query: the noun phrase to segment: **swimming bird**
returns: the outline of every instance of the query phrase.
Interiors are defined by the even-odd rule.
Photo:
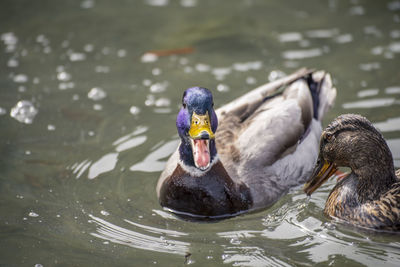
[[[353,114],[346,114],[338,117],[324,130],[321,136],[318,161],[312,174],[304,189],[309,196],[335,173],[338,167],[342,166],[351,168],[351,173],[345,177],[339,180],[329,195],[325,205],[324,213],[332,217],[360,227],[384,230],[400,230],[400,170],[395,171],[391,152],[382,135],[365,117]]]
[[[248,211],[264,208],[271,205],[290,188],[303,182],[310,174],[318,156],[318,140],[322,131],[321,120],[324,114],[333,103],[336,96],[336,90],[333,86],[330,75],[322,71],[315,72],[302,68],[296,73],[257,88],[249,92],[216,110],[211,91],[200,87],[193,87],[186,90],[183,95],[181,107],[177,117],[176,124],[181,143],[166,164],[157,184],[157,195],[162,206],[177,214],[197,218],[221,218],[233,216]]]

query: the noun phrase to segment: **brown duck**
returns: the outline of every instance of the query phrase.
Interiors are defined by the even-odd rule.
[[[341,166],[351,168],[351,173],[344,178],[339,180],[329,195],[325,205],[324,213],[329,216],[340,219],[357,226],[382,230],[400,231],[400,170],[395,171],[391,152],[380,132],[365,118],[359,115],[347,114],[338,117],[331,123],[321,135],[319,156],[312,175],[305,186],[304,190],[309,196],[330,177],[336,172],[337,168]]]

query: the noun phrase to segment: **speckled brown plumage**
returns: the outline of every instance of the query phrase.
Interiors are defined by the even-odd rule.
[[[321,135],[319,159],[314,173],[305,187],[305,191],[310,194],[327,179],[326,172],[332,173],[337,167],[342,166],[350,167],[352,171],[349,175],[338,182],[329,195],[325,205],[324,213],[328,215],[362,227],[384,230],[400,231],[400,170],[395,171],[391,152],[383,137],[371,123],[364,117],[352,114],[347,114],[337,117],[326,129]],[[323,169],[322,164],[332,167]]]

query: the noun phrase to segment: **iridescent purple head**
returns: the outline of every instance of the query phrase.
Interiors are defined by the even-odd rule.
[[[178,114],[176,122],[178,133],[182,141],[179,149],[180,153],[180,157],[184,164],[195,167],[201,170],[205,171],[209,168],[210,164],[216,155],[215,140],[214,141],[216,131],[218,126],[218,120],[213,107],[214,106],[212,93],[208,89],[199,87],[193,87],[186,90],[183,95],[182,102],[182,107]]]

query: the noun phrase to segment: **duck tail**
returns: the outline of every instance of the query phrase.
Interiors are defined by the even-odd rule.
[[[330,107],[331,108],[334,104],[337,92],[336,88],[333,86],[332,79],[330,74],[324,71],[316,71],[306,76],[306,81],[308,84],[312,96],[313,102],[314,118],[321,121],[323,117]]]

